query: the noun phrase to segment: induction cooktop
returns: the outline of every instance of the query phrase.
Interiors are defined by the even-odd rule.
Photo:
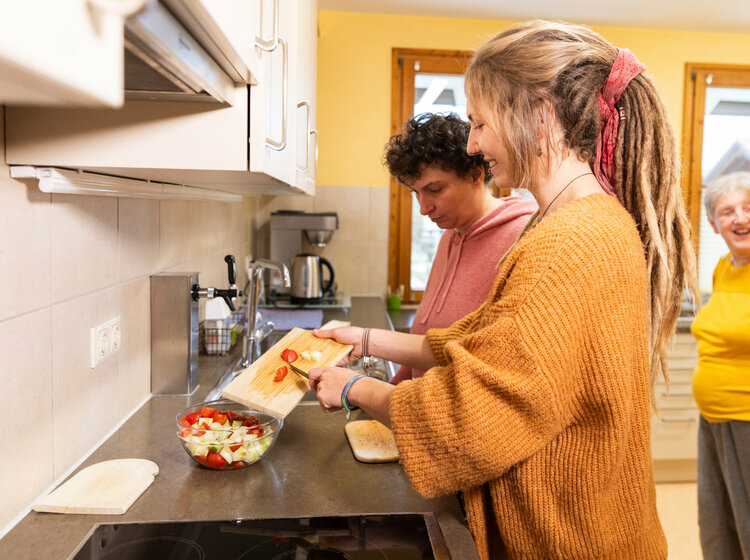
[[[447,560],[451,559],[434,515],[429,514],[406,514],[247,520],[99,524],[95,527],[69,560]]]

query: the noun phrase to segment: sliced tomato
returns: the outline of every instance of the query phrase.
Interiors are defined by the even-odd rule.
[[[291,363],[298,359],[298,355],[297,352],[291,349],[287,348],[282,353],[282,359],[288,363]]]
[[[186,437],[190,435],[191,433],[191,424],[184,418],[179,421],[184,427],[181,428],[180,431],[182,437]]]
[[[205,456],[197,455],[193,455],[194,459],[203,464],[206,464],[207,462],[207,457]]]
[[[194,435],[199,437],[205,434],[205,431],[210,431],[211,429],[209,425],[205,422],[202,422],[199,427],[200,429],[195,432]]]
[[[207,459],[207,464],[212,467],[222,467],[228,464],[226,460],[219,453],[213,452],[209,452]]]
[[[288,373],[288,368],[285,366],[281,366],[276,370],[276,374],[273,380],[275,382],[279,382],[281,381],[285,378]]]
[[[196,412],[189,414],[184,418],[189,424],[190,425],[194,424],[198,419],[200,417],[200,413],[199,412]]]
[[[231,410],[229,410],[225,412],[225,413],[230,421],[240,420],[241,421],[243,417],[239,414]]]
[[[212,408],[208,407],[202,407],[200,411],[199,412],[199,417],[210,418],[214,418],[212,417],[216,414],[216,410]]]
[[[260,423],[259,422],[256,417],[252,416],[248,416],[250,417],[244,417],[243,422],[243,426],[248,427],[256,426]]]
[[[230,449],[233,453],[234,452],[241,447],[242,447],[242,443],[238,443],[234,445],[230,445]]]
[[[214,422],[216,422],[222,425],[226,423],[228,417],[226,414],[217,412],[214,416],[213,418]]]

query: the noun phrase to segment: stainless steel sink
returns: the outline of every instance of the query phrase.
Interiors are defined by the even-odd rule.
[[[219,381],[208,394],[206,400],[209,401],[221,398],[221,391],[238,375],[245,369],[240,366],[239,361],[231,366],[221,377]],[[373,358],[371,362],[373,366],[367,375],[385,381],[389,381],[395,374],[395,370],[392,363],[378,358]],[[277,330],[270,333],[260,342],[260,353],[264,353],[285,336],[290,331],[284,330]],[[345,367],[359,373],[365,374],[361,360],[357,361]],[[314,392],[310,391],[303,397],[303,401],[315,401],[317,400]]]

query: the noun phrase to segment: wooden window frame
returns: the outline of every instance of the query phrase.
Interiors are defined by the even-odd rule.
[[[392,93],[391,136],[402,131],[403,123],[412,117],[415,99],[414,82],[416,73],[453,74],[460,75],[464,73],[472,54],[470,51],[425,49],[392,48]],[[411,228],[412,198],[408,189],[391,176],[390,183],[389,265],[388,272],[389,285],[395,290],[401,285],[405,287],[404,304],[415,304],[421,301],[424,291],[410,290],[411,256]],[[414,69],[418,62],[419,70]]]
[[[703,124],[705,109],[705,95],[706,87],[750,87],[750,66],[701,63],[686,63],[685,67],[682,158],[683,164],[682,187],[693,232],[693,241],[697,250],[699,240],[700,226],[701,192],[704,186],[702,182],[703,171],[702,165]],[[709,75],[712,81],[707,83]]]

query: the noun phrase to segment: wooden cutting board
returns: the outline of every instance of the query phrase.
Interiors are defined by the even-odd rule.
[[[397,461],[400,457],[392,431],[376,420],[361,420],[347,423],[344,429],[355,457],[360,462],[379,463]]]
[[[82,470],[31,507],[38,512],[81,514],[123,514],[150,485],[159,472],[159,468],[154,462],[143,459],[117,459],[94,464]]]
[[[295,350],[300,356],[293,364],[305,371],[318,367],[334,366],[351,351],[352,345],[344,345],[329,339],[316,338],[311,331],[298,328],[294,328],[258,359],[230,382],[222,391],[222,397],[235,401],[251,408],[282,419],[292,411],[309,390],[308,381],[291,370],[281,382],[273,382],[278,367],[288,364],[281,359],[281,352],[287,348]],[[314,362],[302,359],[300,354],[306,350],[319,350],[322,355],[321,359]]]

